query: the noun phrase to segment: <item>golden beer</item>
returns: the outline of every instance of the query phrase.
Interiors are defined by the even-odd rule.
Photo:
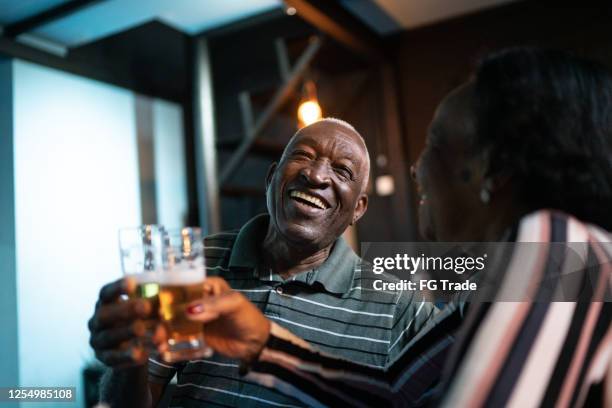
[[[204,274],[191,271],[183,273],[177,272],[170,272],[161,278],[159,288],[159,306],[160,318],[167,332],[168,338],[168,350],[162,353],[163,360],[170,362],[184,361],[202,357],[207,355],[209,351],[204,345],[203,327],[201,323],[189,320],[186,314],[186,306],[190,303],[203,297]]]

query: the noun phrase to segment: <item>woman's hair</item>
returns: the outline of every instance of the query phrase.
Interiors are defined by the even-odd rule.
[[[522,201],[531,209],[554,208],[612,230],[612,76],[604,67],[596,63],[570,56],[564,52],[529,48],[511,48],[490,55],[480,62],[475,75],[476,147],[487,153],[489,160],[489,175],[504,174],[511,176],[517,187]]]

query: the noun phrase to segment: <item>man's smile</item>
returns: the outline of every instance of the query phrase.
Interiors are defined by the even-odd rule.
[[[319,196],[312,193],[304,192],[306,191],[291,190],[289,194],[290,198],[294,201],[303,205],[319,210],[325,210],[330,207],[326,200]]]

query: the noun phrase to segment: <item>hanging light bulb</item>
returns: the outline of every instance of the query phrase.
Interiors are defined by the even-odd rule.
[[[298,117],[301,123],[307,126],[321,119],[322,115],[321,109],[317,101],[305,101],[300,104],[298,111]]]
[[[313,81],[307,81],[304,86],[304,95],[298,109],[297,115],[300,123],[300,127],[307,126],[321,119],[322,117],[322,110],[318,102],[315,85]]]

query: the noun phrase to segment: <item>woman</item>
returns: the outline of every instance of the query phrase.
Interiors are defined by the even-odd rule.
[[[520,48],[502,51],[483,60],[472,79],[447,96],[436,111],[427,138],[427,144],[413,171],[420,194],[419,221],[422,234],[430,240],[451,241],[580,242],[585,256],[572,260],[571,287],[563,273],[571,259],[561,250],[561,268],[552,268],[552,261],[560,262],[552,245],[537,246],[533,258],[515,248],[510,261],[498,277],[500,285],[484,302],[474,301],[466,309],[448,307],[405,348],[401,356],[384,371],[362,366],[317,353],[306,343],[271,323],[239,294],[231,291],[220,280],[208,282],[217,295],[191,306],[192,319],[205,322],[209,345],[224,354],[242,359],[249,370],[249,378],[299,398],[309,405],[373,406],[378,404],[463,406],[534,405],[579,406],[603,401],[602,387],[612,356],[611,302],[610,237],[603,229],[612,229],[612,78],[601,66],[559,52]],[[505,303],[510,289],[520,302]],[[564,290],[564,303],[554,303],[560,290]]]

